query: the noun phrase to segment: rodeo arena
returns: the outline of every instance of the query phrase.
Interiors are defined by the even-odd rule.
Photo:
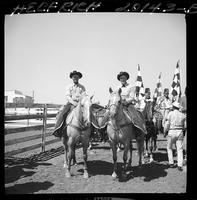
[[[26,96],[18,90],[10,91],[5,91],[4,145],[5,194],[65,194],[69,193],[86,194],[120,194],[151,193],[179,193],[183,194],[187,192],[187,134],[186,115],[187,111],[186,102],[186,88],[180,88],[180,62],[178,61],[175,68],[173,79],[168,88],[162,88],[162,72],[158,75],[158,80],[155,85],[154,91],[151,95],[150,88],[144,86],[139,64],[137,68],[136,82],[131,91],[134,95],[131,101],[124,100],[124,93],[128,84],[129,72],[120,72],[116,78],[124,85],[116,91],[109,88],[109,101],[106,106],[92,101],[93,97],[85,94],[72,104],[63,105],[34,103],[34,97]],[[71,81],[75,82],[83,76],[80,72],[74,71],[70,73]]]

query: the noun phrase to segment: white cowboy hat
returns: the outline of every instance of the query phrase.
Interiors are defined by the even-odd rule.
[[[177,108],[180,108],[180,103],[179,103],[175,101],[175,103],[174,101],[172,105]]]

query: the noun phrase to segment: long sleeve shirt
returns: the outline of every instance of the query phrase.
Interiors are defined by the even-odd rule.
[[[136,93],[135,92],[136,88],[135,86],[131,86],[131,84],[126,83],[126,84],[125,86],[121,86],[123,85],[118,86],[118,90],[120,87],[122,91],[121,94],[121,96],[124,101],[125,99],[127,103],[132,103],[133,101],[137,101],[136,97]]]
[[[158,99],[157,104],[160,108],[161,109],[165,109],[163,110],[168,109],[172,108],[172,103],[170,99],[163,96]]]
[[[66,97],[67,101],[71,103],[72,105],[74,102],[78,102],[80,97],[81,97],[82,94],[86,92],[84,91],[86,91],[84,86],[78,83],[79,84],[71,84],[67,86],[66,91]]]

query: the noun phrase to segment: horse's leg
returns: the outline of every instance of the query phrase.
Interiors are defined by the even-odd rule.
[[[63,135],[61,139],[62,140],[64,151],[64,156],[65,154],[64,159],[64,163],[63,167],[66,168],[67,166],[68,161],[67,158],[67,152],[68,150],[66,142],[67,142],[65,137]]]
[[[113,156],[113,161],[114,163],[112,176],[113,178],[117,178],[117,143],[116,143],[113,141],[109,140],[110,145],[112,150]]]
[[[128,164],[128,169],[132,168],[131,167],[132,159],[132,154],[133,146],[132,141],[131,139],[129,146],[130,154]]]
[[[148,147],[149,139],[147,135],[145,138],[145,156],[148,157]]]
[[[121,144],[119,142],[117,145],[117,152],[120,152],[121,150]]]
[[[153,162],[153,136],[151,136],[150,141],[150,149],[149,147],[150,151],[150,160],[148,161]]]
[[[77,165],[75,152],[76,148],[76,143],[74,144],[73,153],[73,165]]]
[[[143,156],[144,150],[144,138],[141,138],[137,137],[136,140],[137,147],[138,151],[139,161],[139,166],[141,167],[142,164],[144,164],[144,160]]]
[[[123,174],[126,174],[127,164],[128,152],[130,148],[130,140],[129,142],[125,142],[124,147],[123,158],[124,166],[123,170]]]
[[[154,147],[154,151],[158,150],[157,149],[157,136],[155,132],[153,139]]]
[[[87,157],[87,151],[89,144],[89,137],[87,136],[86,138],[86,134],[85,132],[83,139],[82,137],[83,152],[84,167],[84,178],[87,178],[85,179],[89,178],[89,176],[87,168],[87,159],[88,155]]]
[[[68,147],[68,161],[66,169],[66,177],[69,177],[67,178],[71,177],[70,171],[71,165],[71,161],[73,157],[73,153],[74,155],[73,150],[73,145],[74,147],[73,143],[73,139],[71,138],[69,138],[67,143]]]

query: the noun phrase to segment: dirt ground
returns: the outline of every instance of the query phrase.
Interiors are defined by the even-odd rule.
[[[132,168],[127,177],[125,178],[121,177],[122,159],[123,151],[118,152],[118,169],[119,177],[116,179],[111,178],[113,166],[112,153],[108,143],[94,143],[93,149],[88,151],[88,163],[89,179],[84,179],[83,174],[82,149],[80,148],[76,150],[76,156],[78,164],[77,166],[72,166],[71,168],[72,178],[65,178],[65,169],[63,168],[64,156],[63,147],[56,147],[43,153],[35,154],[31,154],[25,157],[18,156],[5,158],[5,194],[27,194],[76,193],[186,193],[186,188],[187,170],[185,165],[184,167],[184,171],[180,172],[175,168],[168,168],[167,164],[166,139],[159,135],[157,143],[158,148],[156,152],[154,152],[154,162],[150,163],[145,163],[140,169],[138,166],[138,158],[135,143],[134,144]]]

